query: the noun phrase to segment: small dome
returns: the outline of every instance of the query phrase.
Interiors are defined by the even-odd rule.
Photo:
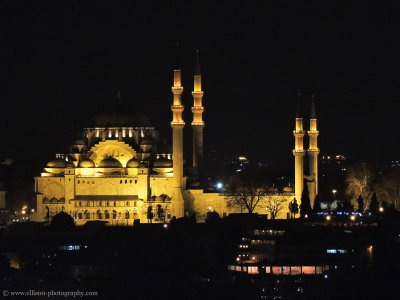
[[[293,193],[294,192],[294,188],[293,187],[289,185],[289,186],[283,188],[283,192],[289,193]]]
[[[107,157],[100,162],[99,167],[102,168],[122,168],[122,165],[119,160],[116,159],[112,157]]]
[[[90,159],[86,158],[87,159],[82,159],[79,164],[79,167],[84,168],[90,168],[95,167],[95,166],[94,162]]]
[[[154,142],[152,138],[150,137],[145,137],[142,139],[140,144],[143,145],[153,145],[153,141]]]
[[[61,159],[62,158],[58,158],[53,161],[51,161],[47,163],[47,167],[52,168],[64,168],[66,167],[66,163],[65,160]]]
[[[159,168],[173,167],[172,166],[172,160],[169,160],[165,158],[161,158],[157,160],[154,163],[154,167]]]
[[[267,190],[270,192],[276,192],[274,193],[279,192],[278,188],[274,186],[271,187]]]
[[[75,168],[75,167],[74,163],[70,162],[67,162],[66,164],[66,168]]]
[[[127,168],[136,168],[138,167],[140,163],[139,162],[136,158],[133,158],[129,160],[126,165]]]

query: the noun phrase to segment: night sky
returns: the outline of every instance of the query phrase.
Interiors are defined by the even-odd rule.
[[[315,93],[319,131],[319,146],[322,154],[343,154],[354,160],[366,159],[375,161],[399,159],[400,68],[399,33],[399,8],[391,1],[264,1],[260,3],[221,1],[208,2],[202,1],[176,3],[169,1],[148,5],[141,1],[1,1],[0,6],[0,87],[1,157],[13,157],[43,163],[54,158],[55,153],[64,151],[88,122],[88,118],[102,106],[115,101],[116,88],[120,88],[122,101],[145,113],[163,136],[170,140],[172,70],[175,44],[179,42],[181,48],[185,112],[185,156],[191,161],[191,113],[195,51],[199,49],[202,69],[205,113],[205,151],[216,150],[221,157],[242,153],[247,154],[251,160],[269,161],[275,169],[286,170],[293,167],[293,131],[297,91],[301,90],[304,116],[308,118],[311,96]]]

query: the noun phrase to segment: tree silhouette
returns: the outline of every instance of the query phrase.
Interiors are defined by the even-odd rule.
[[[379,211],[379,205],[376,193],[374,193],[371,198],[370,207],[369,205],[369,210],[373,215],[377,215]]]
[[[320,211],[321,207],[320,205],[321,203],[319,196],[320,195],[316,195],[314,202],[313,212],[316,213],[319,211]]]
[[[301,199],[300,210],[300,214],[303,219],[305,215],[310,213],[311,211],[311,207],[310,203],[309,192],[307,184],[307,181],[304,181],[303,189]]]
[[[364,209],[364,201],[362,195],[359,195],[358,199],[357,200],[358,207],[357,211],[361,213],[363,213]]]
[[[295,218],[297,213],[298,213],[299,209],[299,208],[296,198],[294,198],[292,202],[289,203],[289,210],[291,214],[290,218]]]
[[[236,174],[231,177],[224,192],[228,207],[243,207],[247,209],[248,213],[252,213],[259,203],[262,198],[266,193],[266,183],[264,180],[259,174],[246,172],[244,173],[241,172],[241,174]]]

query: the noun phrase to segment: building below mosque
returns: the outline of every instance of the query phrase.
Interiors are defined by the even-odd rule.
[[[183,89],[181,82],[181,68],[177,63],[174,68],[173,103],[171,107],[173,118],[171,123],[173,142],[172,149],[161,136],[145,115],[129,110],[129,107],[121,102],[119,95],[116,103],[106,106],[93,116],[90,126],[83,129],[82,139],[78,139],[70,145],[68,153],[56,155],[55,159],[47,163],[41,175],[35,178],[35,190],[37,197],[37,221],[50,221],[54,215],[62,211],[68,213],[74,218],[77,225],[83,225],[89,221],[106,221],[111,225],[133,225],[135,220],[142,222],[168,222],[173,218],[195,215],[197,222],[204,222],[208,212],[218,212],[220,216],[226,216],[232,213],[246,212],[242,205],[228,206],[226,194],[215,192],[206,192],[199,186],[188,189],[183,171],[183,130],[185,123],[182,118],[183,107],[181,99]],[[303,161],[304,160],[302,118],[297,114],[295,135],[296,143],[293,152],[295,159],[295,190],[289,186],[281,192],[272,187],[264,198],[270,202],[279,199],[285,202],[283,209],[278,212],[275,218],[287,218],[289,211],[288,206],[295,196],[299,205],[304,179]],[[197,56],[196,70],[194,76],[193,105],[192,109],[193,115],[193,170],[200,171],[203,167],[203,127],[204,129],[202,98],[200,64]],[[315,198],[317,183],[317,156],[319,151],[316,147],[316,119],[314,108],[309,135],[313,138],[309,152],[310,158],[310,196]],[[267,214],[266,206],[260,204],[254,209],[254,213]]]

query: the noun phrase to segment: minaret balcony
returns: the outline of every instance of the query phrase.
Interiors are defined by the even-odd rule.
[[[195,106],[191,108],[192,112],[195,113],[200,113],[204,112],[204,107],[200,106]]]
[[[193,126],[204,126],[205,125],[204,121],[194,121],[190,124]]]
[[[172,94],[182,94],[183,90],[183,87],[181,86],[173,86],[174,87],[171,87],[172,92],[174,93]]]
[[[182,120],[176,120],[178,121],[173,121],[171,122],[171,126],[177,127],[180,126],[182,126],[182,128],[185,124],[186,123]]]
[[[317,148],[313,149],[308,149],[307,152],[311,154],[319,154],[320,150]]]
[[[171,105],[171,110],[174,112],[183,112],[184,108],[184,106],[182,105]]]
[[[307,152],[303,149],[294,149],[293,151],[293,155],[297,156],[301,156],[305,155],[305,152]]]

